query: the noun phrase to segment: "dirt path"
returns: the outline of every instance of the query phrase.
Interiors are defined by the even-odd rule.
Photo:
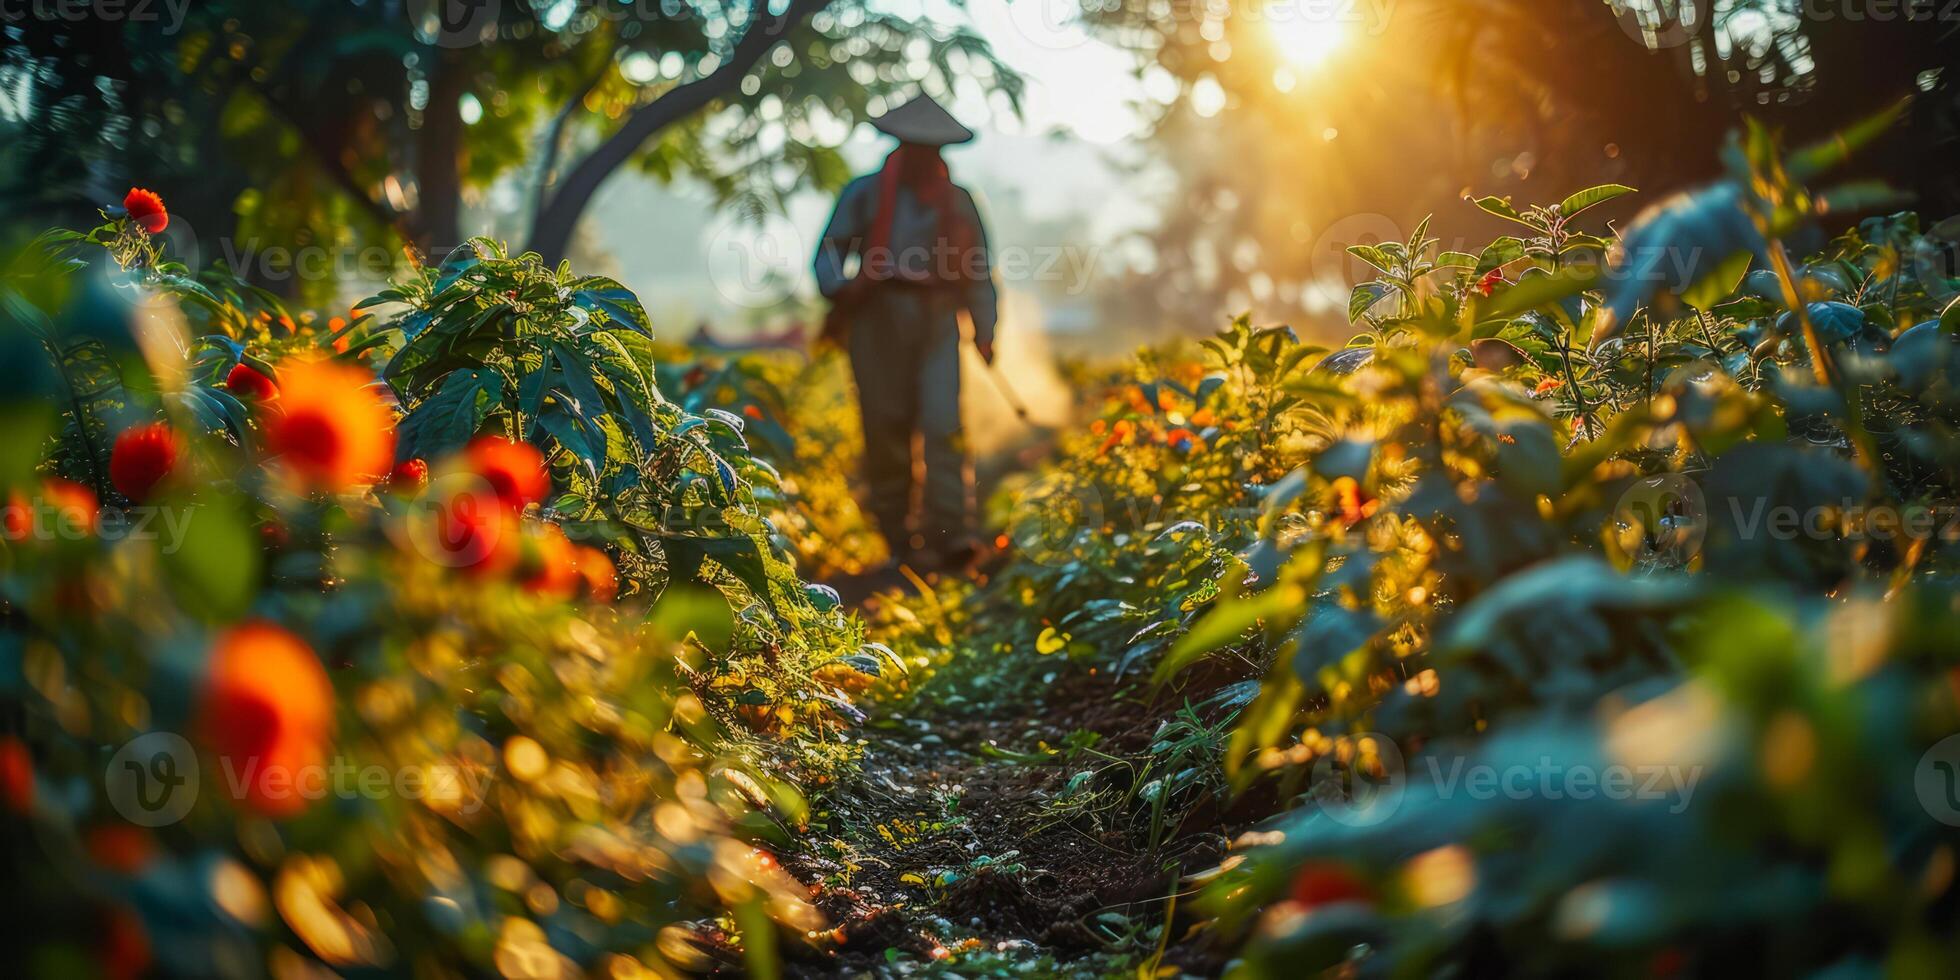
[[[1147,748],[1161,713],[1118,698],[1105,684],[1092,691],[1062,692],[1009,718],[980,714],[926,719],[893,714],[867,724],[860,776],[817,797],[806,848],[783,862],[800,879],[819,886],[818,904],[837,926],[838,949],[832,957],[791,964],[792,976],[906,976],[944,968],[959,975],[1098,976],[1156,953],[1170,897],[1180,875],[1216,862],[1225,839],[1214,833],[1162,837],[1154,851],[1142,840],[1110,778],[1126,769],[1121,756]],[[1056,751],[1061,746],[1088,741],[1094,735],[1095,753]]]

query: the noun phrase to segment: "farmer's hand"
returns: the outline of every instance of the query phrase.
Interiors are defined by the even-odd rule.
[[[983,362],[990,366],[995,362],[995,348],[993,340],[989,339],[977,339],[975,343],[976,349]]]

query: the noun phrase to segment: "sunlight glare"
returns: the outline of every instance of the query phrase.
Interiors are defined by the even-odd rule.
[[[1298,69],[1312,69],[1327,61],[1341,48],[1348,38],[1348,25],[1331,13],[1308,10],[1293,4],[1279,3],[1267,8],[1268,32],[1276,51],[1286,61]]]

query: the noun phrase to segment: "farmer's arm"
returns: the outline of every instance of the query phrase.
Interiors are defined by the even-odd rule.
[[[969,258],[965,270],[968,280],[964,302],[973,326],[975,343],[985,357],[991,360],[998,315],[998,297],[992,274],[992,260],[984,224],[972,196],[962,188],[959,196],[968,224],[974,231],[974,252]]]
[[[851,280],[845,270],[849,257],[861,250],[870,220],[867,207],[868,196],[864,192],[865,181],[861,178],[846,186],[820,241],[813,264],[813,270],[821,294],[827,298],[835,298]]]

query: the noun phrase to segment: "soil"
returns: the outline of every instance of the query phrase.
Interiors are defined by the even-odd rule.
[[[1236,815],[1207,800],[1187,812],[1183,828],[1170,828],[1154,852],[1142,823],[1117,802],[1124,787],[1113,787],[1104,808],[1068,806],[1067,784],[1093,762],[1051,753],[1075,732],[1094,732],[1097,752],[1122,758],[1145,754],[1167,709],[1127,698],[1107,678],[1079,677],[1052,688],[1045,700],[1003,717],[997,704],[967,714],[915,717],[893,714],[866,723],[860,775],[815,799],[807,848],[782,856],[786,869],[813,887],[816,903],[836,926],[829,949],[806,951],[790,965],[790,976],[905,976],[944,968],[958,975],[1098,976],[1150,956],[1158,946],[1153,927],[1171,930],[1164,962],[1190,974],[1215,975],[1223,963],[1200,942],[1180,939],[1190,924],[1182,912],[1165,921],[1181,876],[1217,865]]]

